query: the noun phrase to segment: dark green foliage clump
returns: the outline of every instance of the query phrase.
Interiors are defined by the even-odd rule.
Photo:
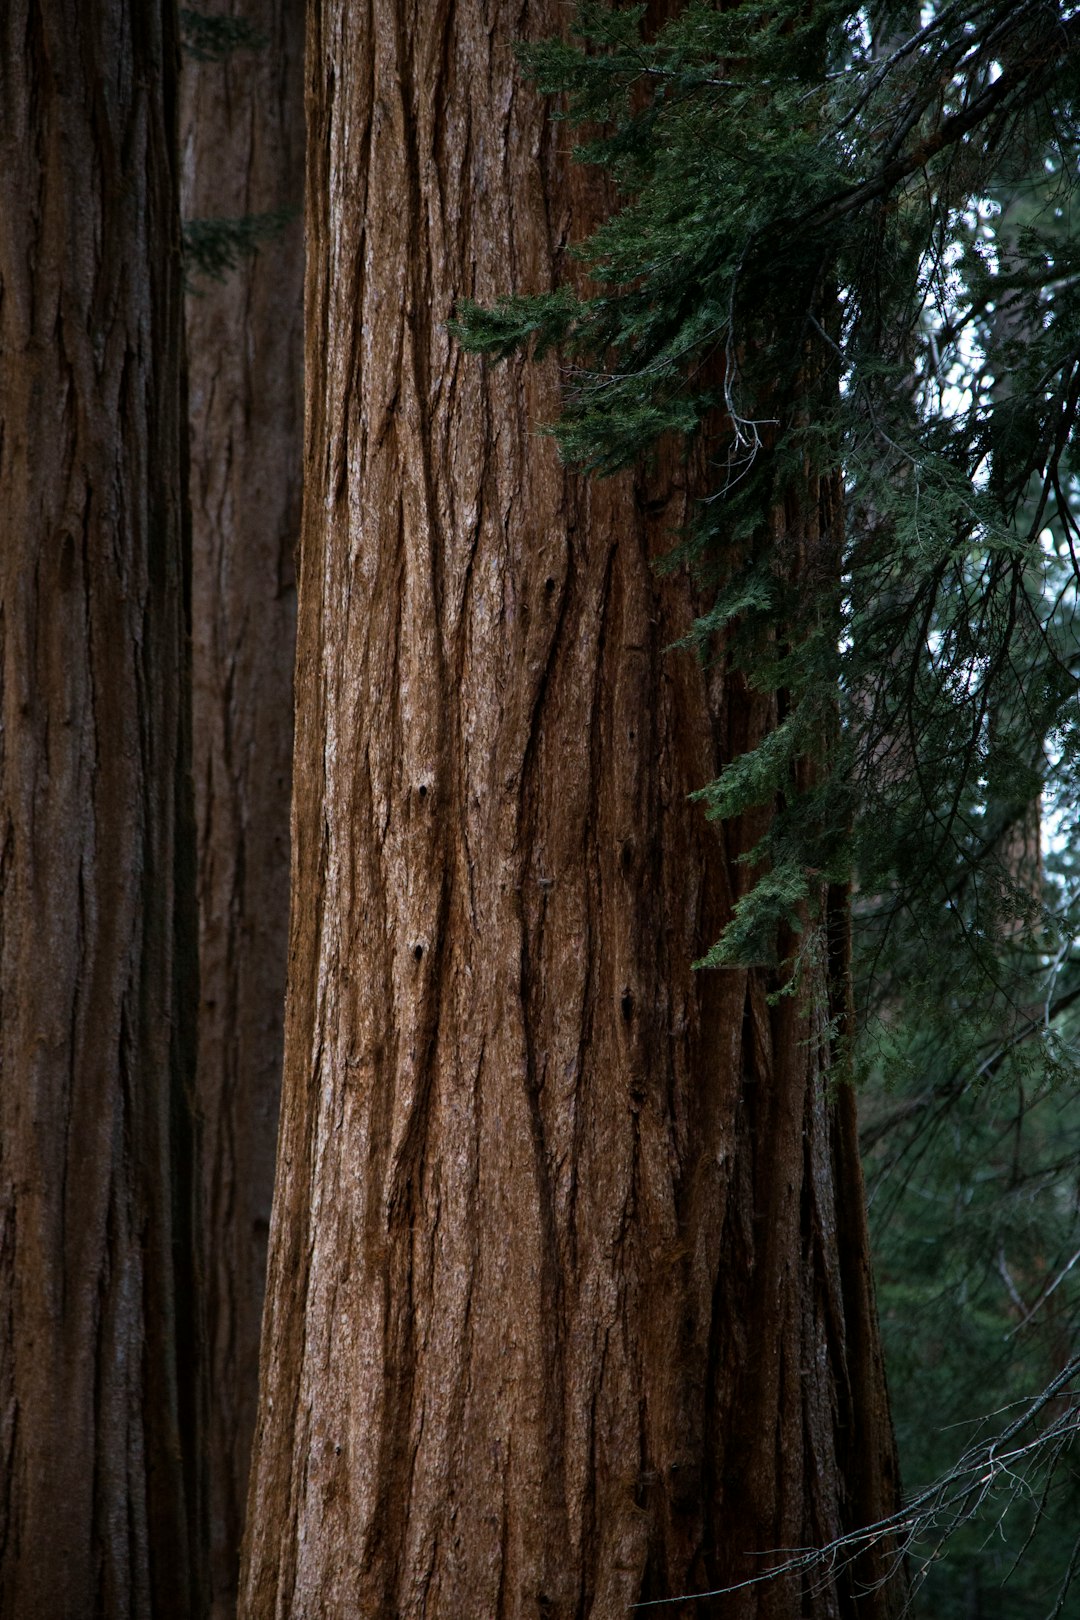
[[[185,221],[183,227],[183,245],[189,276],[201,274],[221,283],[245,259],[253,257],[263,243],[277,236],[297,214],[296,208],[286,208],[263,213],[232,218],[215,217]]]
[[[867,1058],[885,1062],[891,1083],[869,1087],[864,1108],[864,1136],[877,1268],[877,1291],[898,1442],[909,1492],[949,1474],[966,1446],[1001,1433],[1036,1391],[1042,1390],[1077,1353],[1080,1316],[1080,1102],[1067,1048],[1077,1031],[1070,1011],[1072,990],[1055,987],[1052,1030],[1038,1016],[1034,1032],[1018,1017],[977,1066],[970,1063],[970,1033],[951,1030],[933,1005],[910,1035],[881,1032]],[[913,1546],[912,1568],[926,1579],[917,1613],[938,1619],[1041,1620],[1054,1612],[1080,1524],[1080,1483],[1075,1468],[1076,1376],[1028,1430],[1000,1450],[996,1472],[990,1461],[953,1497],[959,1511],[922,1526]]]
[[[263,49],[268,43],[266,36],[251,23],[243,19],[221,14],[208,13],[188,8],[180,8],[179,17],[183,48],[195,60],[207,62],[223,60],[238,49]]]

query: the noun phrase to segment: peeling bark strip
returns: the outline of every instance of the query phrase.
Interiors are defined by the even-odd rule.
[[[206,1286],[210,1373],[208,1441],[212,1616],[233,1614],[258,1378],[258,1356],[280,1087],[288,916],[288,846],[295,610],[294,552],[299,532],[302,440],[303,236],[299,218],[219,284],[200,278],[187,300],[193,560],[194,779],[197,823],[201,993],[198,1022],[197,1096],[202,1127]],[[183,211],[186,218],[237,218],[300,205],[303,193],[303,0],[253,0],[222,9],[253,23],[267,43],[208,64],[185,57],[182,80]]]
[[[0,9],[0,1054],[0,1612],[5,1617],[190,1616],[199,1612],[195,1326],[192,1265],[193,851],[188,762],[181,292],[175,114],[177,54],[173,8],[136,0],[5,0]]]
[[[775,718],[737,679],[663,650],[689,628],[695,608],[684,578],[658,579],[651,566],[685,509],[684,470],[586,485],[564,471],[535,426],[557,412],[557,371],[515,363],[489,370],[457,353],[444,325],[457,298],[550,286],[570,235],[583,236],[599,202],[512,62],[514,36],[548,33],[566,21],[562,5],[315,1],[309,21],[306,497],[300,573],[292,908],[284,1095],[241,1609],[243,1616],[460,1620],[623,1616],[632,1602],[736,1582],[763,1569],[762,1551],[818,1543],[894,1505],[893,1454],[873,1310],[850,1099],[828,1100],[829,1016],[844,1011],[846,902],[840,897],[815,997],[768,1003],[765,974],[693,974],[689,964],[717,937],[746,873],[734,860],[756,829],[711,829],[686,797]],[[886,1614],[844,1578],[805,1590],[783,1581],[683,1612],[754,1620]],[[821,547],[830,491],[805,490],[792,508],[807,547]]]

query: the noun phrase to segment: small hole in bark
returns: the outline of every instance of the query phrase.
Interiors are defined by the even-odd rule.
[[[632,1016],[634,1005],[634,999],[632,994],[628,988],[623,993],[621,999],[621,1008],[624,1019],[629,1020]]]
[[[342,1449],[340,1444],[336,1444],[334,1449],[335,1451],[335,1455],[338,1456],[341,1454],[341,1449]]]
[[[633,845],[629,840],[622,844],[620,852],[620,863],[624,872],[629,870],[632,863],[633,853]]]
[[[550,596],[554,592],[556,584],[555,579],[550,576],[545,579],[544,587],[545,593]]]
[[[413,949],[413,955],[416,961],[420,961],[423,954],[423,944],[417,943]]]
[[[421,783],[418,788],[418,794],[421,799],[426,798],[428,791],[428,787],[426,783]]]

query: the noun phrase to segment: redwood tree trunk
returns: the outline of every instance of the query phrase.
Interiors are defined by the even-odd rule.
[[[456,298],[547,288],[598,205],[512,60],[513,37],[558,29],[561,6],[318,2],[310,10],[306,486],[300,577],[292,912],[283,1110],[241,1608],[244,1616],[617,1617],[634,1602],[739,1582],[767,1565],[762,1552],[819,1543],[894,1506],[895,1474],[871,1292],[850,1096],[828,1091],[832,1024],[846,1013],[846,900],[835,896],[829,937],[803,992],[769,1004],[766,973],[694,974],[747,877],[735,860],[756,829],[710,827],[686,797],[774,721],[768,701],[667,647],[690,627],[696,607],[686,578],[655,575],[693,470],[587,485],[566,472],[535,427],[558,411],[556,368],[514,363],[488,370],[458,353],[445,329]],[[810,1588],[782,1579],[684,1613],[782,1617],[885,1614],[889,1601],[816,1574]],[[833,487],[798,491],[786,520],[808,550],[835,543]]]
[[[198,1370],[193,1284],[192,1011],[196,993],[188,723],[186,457],[176,126],[177,45],[174,7],[137,0],[6,0],[0,12],[0,1105],[0,1608],[5,1617],[192,1616],[200,1605]]]
[[[293,557],[300,517],[303,242],[299,218],[220,283],[197,276],[186,304],[190,389],[193,578],[194,775],[197,824],[200,968],[197,1093],[202,1124],[207,1308],[211,1382],[208,1440],[212,1614],[233,1613],[258,1378],[258,1354],[280,1085],[288,907],[288,856],[295,600]],[[185,59],[182,108],[183,202],[185,217],[232,219],[300,205],[303,189],[303,0],[255,0],[231,9],[256,26],[266,43],[216,63]]]

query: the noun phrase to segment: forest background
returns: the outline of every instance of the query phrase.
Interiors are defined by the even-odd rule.
[[[657,578],[689,580],[679,628],[651,630],[650,672],[684,659],[729,684],[719,702],[668,676],[649,746],[689,692],[723,739],[640,796],[701,794],[686,813],[727,826],[739,904],[703,902],[673,947],[706,978],[746,984],[747,1015],[778,1027],[820,997],[851,885],[856,1025],[842,995],[797,1035],[799,1084],[830,1098],[857,1085],[880,1318],[907,1510],[875,1486],[913,1613],[994,1620],[1065,1612],[1080,1551],[1075,1453],[1080,1182],[1076,1080],[1076,492],[1070,456],[1080,389],[1075,14],[1070,6],[1030,5],[580,8],[577,38],[513,61],[512,40],[553,31],[517,9],[485,27],[488,93],[504,121],[529,97],[557,254],[458,278],[453,307],[465,343],[507,357],[531,344],[548,382],[529,383],[533,360],[510,359],[523,458],[548,454],[533,430],[554,420],[565,456],[616,493],[557,495],[575,525],[619,531],[627,467]],[[311,414],[303,443],[304,7],[253,0],[233,13],[12,5],[0,33],[4,236],[0,314],[4,554],[3,1318],[3,1614],[236,1610],[285,1033],[296,546],[304,475],[308,558],[320,496],[355,477]],[[308,154],[309,322],[332,306],[330,265],[353,250],[317,185],[337,110],[312,82],[321,63],[354,72],[347,6],[308,18]],[[865,1503],[834,1520],[846,1547],[758,1589],[745,1612],[706,1596],[685,1613],[878,1612],[862,1587]],[[254,1478],[242,1613],[273,1613],[270,1585],[332,1589],[346,1560],[328,1528],[318,1578],[254,1544],[300,1511],[308,1480],[274,1499],[273,1460]],[[445,320],[420,323],[412,304],[445,288],[406,238],[387,286],[352,293],[403,310],[426,366],[458,378]],[[605,994],[638,1043],[610,1048],[630,1074],[672,1021],[631,947]],[[670,1532],[634,1566],[635,1596],[706,1589],[711,1564]],[[293,864],[292,1017],[303,1002],[301,916],[330,905],[334,861],[302,851]],[[409,71],[453,77],[418,23],[376,6],[366,22],[397,50],[384,87]],[[653,927],[700,878],[710,845],[679,834]],[[836,589],[774,562],[791,538],[838,545]],[[363,1612],[406,1612],[408,1550],[383,1556],[373,1538],[364,1567],[395,1566]],[[571,126],[547,123],[541,90],[585,125],[592,179],[570,180]],[[462,197],[500,232],[475,146],[464,146]],[[611,823],[599,828],[640,889],[661,869]],[[423,91],[386,137],[407,143],[422,199]],[[555,484],[520,462],[526,545]],[[569,623],[575,587],[540,548],[538,579]],[[260,1445],[307,1473],[319,1429]],[[425,973],[438,935],[446,896],[405,944]],[[335,1196],[315,1130],[308,1204]],[[500,438],[489,403],[461,384],[477,435]],[[447,190],[458,129],[451,115],[432,145]],[[345,392],[328,339],[315,373],[306,387]],[[388,503],[391,478],[372,459],[357,488]],[[378,186],[368,177],[368,254],[379,259]],[[305,1291],[278,1237],[278,1294]],[[564,252],[604,219],[583,271]],[[449,791],[421,761],[416,803]],[[745,695],[743,748],[729,746],[736,689]],[[459,427],[443,458],[485,456]],[[296,1036],[291,1072],[302,1092],[313,1072]],[[650,674],[615,701],[652,705]],[[416,660],[440,661],[415,613]],[[635,1484],[636,1518],[701,1508],[655,1508]],[[301,701],[301,723],[324,751],[327,733]],[[268,1315],[270,1358],[293,1342]],[[274,1427],[264,1348],[263,1431]],[[394,1372],[390,1400],[417,1402]]]

